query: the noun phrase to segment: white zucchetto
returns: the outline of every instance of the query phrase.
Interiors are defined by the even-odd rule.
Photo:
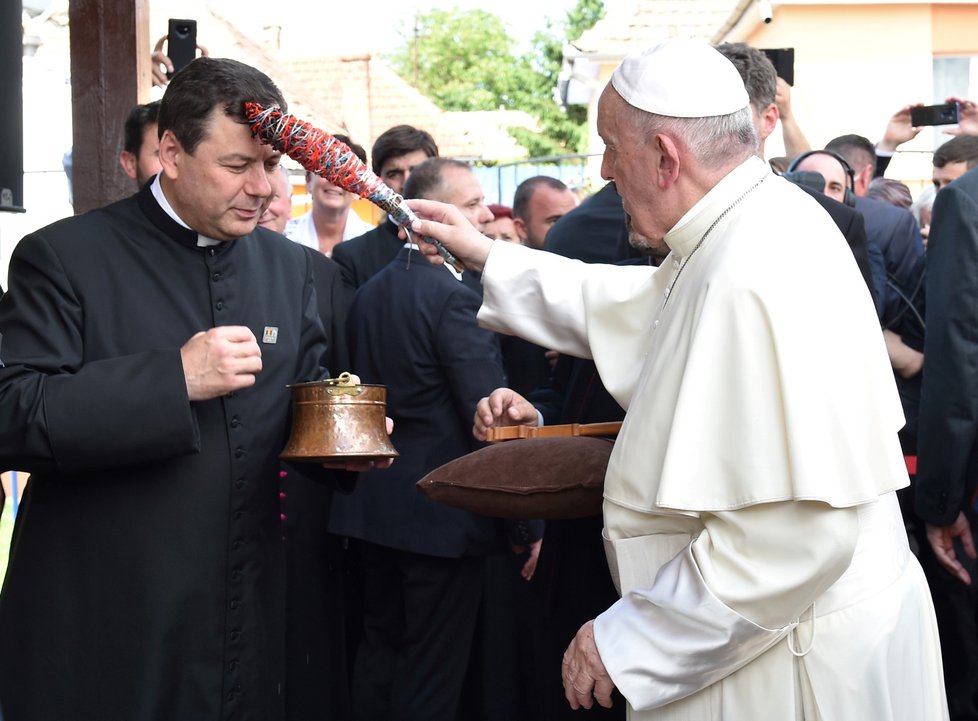
[[[748,106],[749,99],[740,74],[731,62],[708,44],[700,40],[686,39],[670,39],[648,49],[628,55],[613,73],[611,80],[613,87],[629,105],[647,112],[670,117],[685,118],[708,117],[731,114]]]

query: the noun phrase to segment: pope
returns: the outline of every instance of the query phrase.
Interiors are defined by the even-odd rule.
[[[561,674],[570,707],[609,706],[614,686],[627,698],[630,719],[839,719],[910,720],[947,718],[938,638],[930,596],[919,565],[910,551],[894,492],[909,483],[896,434],[904,421],[872,303],[842,235],[825,212],[803,191],[773,174],[755,154],[757,141],[745,86],[733,65],[704,42],[672,39],[624,59],[600,97],[597,126],[605,145],[601,176],[615,183],[641,243],[670,251],[659,268],[589,265],[482,237],[452,209],[431,202],[410,201],[420,217],[413,230],[441,242],[470,268],[483,271],[482,324],[576,356],[594,359],[603,382],[627,413],[608,466],[604,498],[604,538],[620,600],[582,627],[566,651]],[[494,425],[535,422],[536,413],[520,396],[501,388],[479,404],[475,431],[479,436]]]

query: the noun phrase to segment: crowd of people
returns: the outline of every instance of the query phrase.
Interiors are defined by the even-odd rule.
[[[851,133],[813,149],[791,111],[790,90],[763,53],[745,44],[673,40],[626,57],[602,92],[598,120],[606,185],[583,201],[558,178],[536,175],[519,184],[509,205],[490,204],[469,164],[441,156],[433,135],[404,124],[379,134],[370,151],[339,137],[423,218],[409,233],[386,218],[374,227],[356,215],[352,194],[308,172],[309,212],[293,218],[292,183],[277,151],[253,138],[243,118],[245,100],[288,108],[273,80],[240,62],[203,56],[172,76],[161,101],[135,107],[126,120],[120,166],[135,183],[134,196],[30,233],[15,249],[0,310],[0,466],[30,472],[0,599],[0,719],[164,719],[550,720],[589,716],[611,719],[978,719],[977,520],[978,382],[972,370],[978,335],[978,170],[978,105],[958,97],[959,122],[933,156],[933,186],[917,193],[884,173],[894,152],[917,134],[909,104],[891,116],[878,143]],[[603,516],[535,522],[489,518],[431,501],[414,488],[423,475],[482,446],[490,427],[622,420],[606,478]],[[290,419],[288,384],[337,376],[345,370],[386,387],[395,462],[280,463]],[[780,126],[788,157],[764,161],[765,140]],[[432,238],[464,262],[464,271],[440,262]]]

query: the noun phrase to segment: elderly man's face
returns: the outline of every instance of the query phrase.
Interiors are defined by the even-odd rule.
[[[623,201],[624,210],[631,218],[635,233],[635,247],[644,250],[654,250],[661,247],[664,236],[682,216],[682,209],[676,208],[670,209],[670,198],[656,186],[652,171],[661,156],[624,118],[625,102],[609,83],[600,99],[598,113],[598,131],[606,145],[600,173],[604,179],[614,181]]]
[[[291,185],[284,172],[279,171],[272,181],[273,191],[272,198],[261,217],[258,224],[283,235],[286,226],[292,215]]]
[[[456,206],[469,221],[481,232],[485,232],[486,225],[494,219],[485,202],[485,198],[479,179],[467,168],[449,166],[442,169],[442,181],[441,186],[444,192],[441,196],[433,198]]]

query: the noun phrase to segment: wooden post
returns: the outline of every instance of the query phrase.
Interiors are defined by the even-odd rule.
[[[0,0],[0,67],[4,68],[0,75],[0,103],[4,109],[0,116],[0,211],[23,212],[23,165],[23,104],[22,95],[23,63],[23,37],[21,21],[22,3],[15,0]]]
[[[151,53],[148,23],[148,0],[69,0],[70,54],[73,137],[72,166],[73,205],[76,214],[99,207],[131,194],[134,190],[132,182],[122,171],[118,159],[123,143],[124,122],[131,106],[147,100],[151,84]]]

